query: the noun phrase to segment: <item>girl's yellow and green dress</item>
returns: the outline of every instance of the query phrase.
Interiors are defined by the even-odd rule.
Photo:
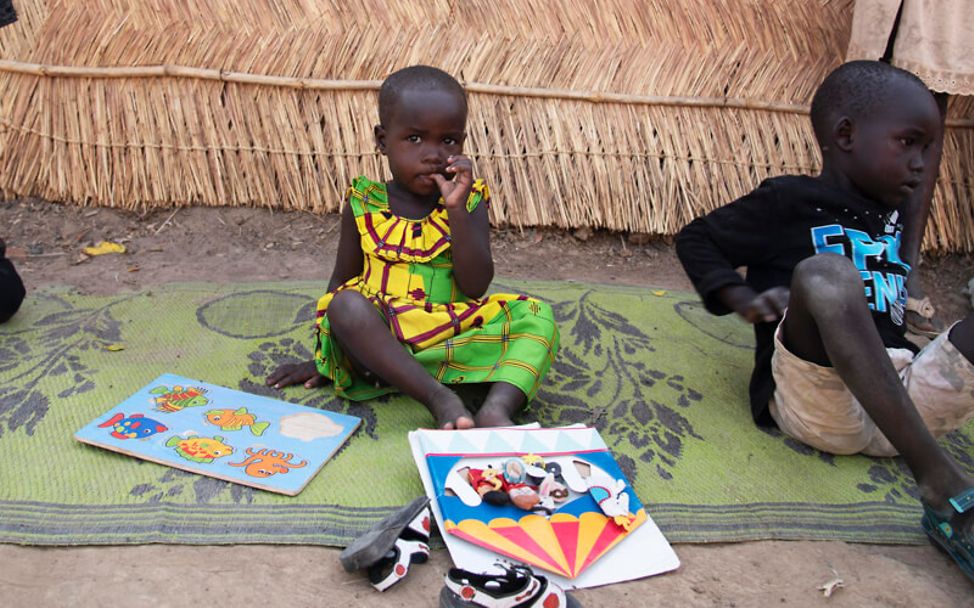
[[[354,180],[346,199],[354,214],[364,258],[362,273],[319,299],[317,313],[318,335],[315,360],[319,373],[333,380],[337,394],[353,400],[363,400],[396,390],[391,387],[378,387],[356,375],[330,329],[326,310],[335,292],[352,288],[369,299],[384,316],[392,333],[434,378],[445,384],[505,381],[516,386],[532,399],[558,351],[559,337],[551,307],[544,302],[518,294],[494,294],[481,299],[466,298],[454,282],[450,232],[446,209],[440,205],[424,219],[413,220],[394,215],[389,208],[385,184],[360,177]],[[480,179],[474,185],[466,206],[469,212],[489,200],[489,190]]]

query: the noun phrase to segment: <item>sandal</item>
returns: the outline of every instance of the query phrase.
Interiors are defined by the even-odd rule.
[[[906,317],[907,330],[914,335],[930,338],[934,338],[944,331],[943,323],[938,319],[934,319],[936,311],[928,296],[925,296],[921,299],[907,297],[905,319]]]
[[[411,564],[427,562],[429,554],[429,541],[431,514],[429,508],[429,499],[424,496],[418,498],[374,526],[365,534],[358,538],[341,553],[339,558],[344,568],[349,572],[367,568],[370,581],[377,590],[384,591],[404,578]]]
[[[522,565],[507,565],[498,563],[497,565],[504,573],[476,573],[453,567],[445,577],[445,584],[440,594],[440,608],[468,608],[472,607],[493,608],[580,608],[578,601],[544,576],[534,574],[530,568]]]
[[[953,513],[941,515],[925,502],[923,503],[924,513],[921,522],[924,530],[934,544],[950,556],[961,569],[968,578],[974,581],[974,539],[965,537],[949,523]],[[957,514],[962,514],[969,511],[974,511],[974,486],[949,499],[949,503]]]

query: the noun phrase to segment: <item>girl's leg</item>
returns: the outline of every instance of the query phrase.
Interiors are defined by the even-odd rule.
[[[474,419],[461,400],[455,393],[432,377],[411,355],[395,337],[375,308],[363,295],[351,290],[344,290],[336,294],[328,306],[328,315],[331,329],[349,357],[390,385],[425,405],[434,416],[441,429],[465,429],[474,427]]]
[[[499,381],[492,384],[485,400],[474,418],[477,427],[497,427],[514,425],[512,418],[526,404],[526,397],[522,391],[514,385],[503,381]]]

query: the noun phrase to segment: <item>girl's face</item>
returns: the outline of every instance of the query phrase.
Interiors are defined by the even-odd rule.
[[[381,153],[387,156],[390,170],[394,181],[405,190],[420,197],[439,197],[439,188],[431,176],[437,173],[449,180],[454,176],[445,172],[448,157],[462,154],[465,135],[466,108],[461,98],[451,92],[439,90],[406,90],[401,93],[388,124],[375,126],[376,143]]]

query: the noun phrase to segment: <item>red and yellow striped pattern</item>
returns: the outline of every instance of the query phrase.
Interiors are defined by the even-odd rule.
[[[447,532],[490,550],[569,578],[574,578],[623,540],[629,532],[601,513],[587,512],[578,517],[570,514],[556,513],[549,518],[533,514],[522,517],[517,521],[507,518],[498,518],[487,523],[474,519],[468,519],[457,523],[447,520],[444,526]],[[644,510],[640,508],[629,530],[634,529],[646,521],[647,516]]]
[[[368,399],[395,389],[376,387],[357,378],[330,331],[327,316],[328,305],[336,292],[350,288],[366,296],[384,316],[391,331],[439,381],[446,383],[473,383],[503,381],[516,385],[530,398],[534,396],[557,351],[559,338],[552,310],[546,303],[517,294],[496,294],[480,299],[468,299],[459,291],[454,280],[447,213],[441,206],[421,220],[404,219],[391,213],[384,184],[359,177],[349,190],[347,202],[355,215],[364,257],[363,273],[319,299],[316,362],[321,373],[334,381],[337,393],[354,400]],[[489,189],[478,179],[467,203],[468,212],[489,201]]]

